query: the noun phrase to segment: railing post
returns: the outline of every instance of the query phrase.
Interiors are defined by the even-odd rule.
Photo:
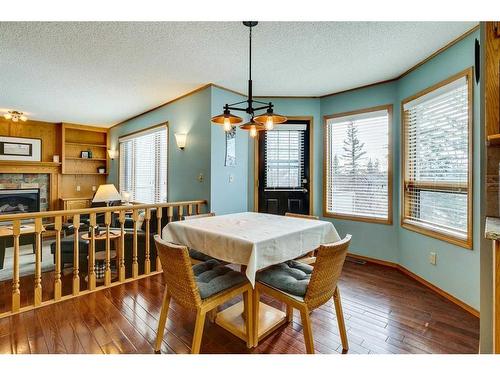
[[[62,220],[62,216],[56,216],[54,220],[54,228],[56,232],[55,245],[55,263],[54,286],[54,300],[57,301],[61,299],[62,292],[61,271],[61,240]]]
[[[90,239],[88,249],[88,262],[89,268],[88,273],[89,271],[88,278],[88,286],[89,290],[94,290],[96,287],[95,259],[95,229],[97,225],[96,222],[96,213],[91,213],[89,217],[90,231]]]
[[[41,259],[42,245],[41,236],[43,229],[42,218],[35,218],[35,236],[36,240],[35,259],[35,267],[34,300],[34,306],[40,306],[42,302],[42,296],[41,273]]]
[[[144,273],[149,275],[151,267],[150,258],[150,220],[151,216],[149,207],[145,211],[144,216],[146,233],[145,244],[145,254]]]
[[[111,212],[107,211],[105,214],[106,237],[105,244],[105,276],[104,285],[107,286],[111,283],[111,279],[110,258],[110,232],[111,216]]]
[[[119,268],[118,273],[118,277],[120,282],[123,282],[125,279],[125,267],[124,260],[125,238],[125,227],[124,229],[125,221],[125,212],[124,210],[120,210],[119,215],[120,229],[121,227],[120,248],[117,252]]]
[[[167,217],[168,223],[172,222],[173,220],[173,206],[169,206],[167,210]]]
[[[158,207],[156,208],[157,226],[157,233],[161,238],[162,232],[161,234],[162,230],[161,224],[162,226],[162,221],[163,207]],[[156,270],[158,271],[162,271],[162,268],[159,256],[157,252],[156,259]],[[172,207],[168,207],[168,211],[170,208]]]
[[[201,212],[201,204],[199,203],[197,204],[196,205],[196,214],[200,214]]]
[[[135,208],[132,215],[133,221],[133,243],[132,264],[132,277],[137,279],[138,275],[138,265],[137,246],[138,248],[137,237],[138,233],[137,232],[137,228],[138,212]]]
[[[78,295],[80,290],[79,264],[79,238],[80,218],[80,214],[74,214],[73,217],[74,236],[73,267],[73,281],[72,285],[73,295]]]
[[[13,243],[14,247],[13,268],[12,291],[12,303],[11,312],[18,312],[20,308],[20,293],[19,270],[19,247],[20,225],[20,220],[13,220]]]
[[[193,215],[193,204],[189,204],[188,207],[188,214],[189,216]]]
[[[183,220],[184,214],[184,207],[183,205],[179,205],[178,208],[178,217],[179,221]]]

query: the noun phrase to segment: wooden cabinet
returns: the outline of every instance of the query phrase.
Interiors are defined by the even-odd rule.
[[[92,199],[92,197],[85,197],[83,198],[79,197],[76,197],[72,198],[62,198],[60,199],[61,203],[61,209],[66,210],[78,209],[82,209],[91,207]],[[66,217],[62,220],[67,221],[68,217]]]

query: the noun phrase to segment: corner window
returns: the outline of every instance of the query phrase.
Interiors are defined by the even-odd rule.
[[[416,95],[403,101],[403,145],[402,218],[402,227],[468,248],[472,248],[472,223],[471,169],[472,99],[472,79],[471,70],[467,70]]]

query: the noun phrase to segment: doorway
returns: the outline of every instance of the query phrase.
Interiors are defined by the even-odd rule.
[[[283,215],[287,212],[306,214],[312,214],[312,167],[311,162],[312,140],[311,136],[312,130],[312,117],[289,117],[287,122],[276,126],[274,130],[260,133],[256,151],[256,174],[258,178],[256,182],[255,195],[256,208],[258,212]]]

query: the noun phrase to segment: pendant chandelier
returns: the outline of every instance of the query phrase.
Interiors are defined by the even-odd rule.
[[[27,117],[21,112],[14,110],[10,111],[9,111],[3,115],[6,120],[12,120],[13,122],[17,122],[20,120],[24,122],[28,121],[27,120]]]
[[[225,104],[223,113],[212,118],[212,122],[217,125],[223,125],[224,131],[228,132],[232,130],[235,126],[244,120],[240,117],[232,114],[231,111],[240,111],[245,112],[251,116],[250,121],[244,124],[239,126],[241,129],[250,131],[250,137],[255,137],[258,131],[272,130],[276,124],[283,123],[287,121],[286,117],[273,112],[274,105],[270,102],[269,103],[253,100],[251,67],[252,57],[252,28],[259,23],[256,21],[246,21],[242,23],[249,28],[249,69],[248,92],[247,100],[231,104]],[[255,112],[265,110],[265,113],[256,115]],[[246,102],[246,108],[238,107]]]

